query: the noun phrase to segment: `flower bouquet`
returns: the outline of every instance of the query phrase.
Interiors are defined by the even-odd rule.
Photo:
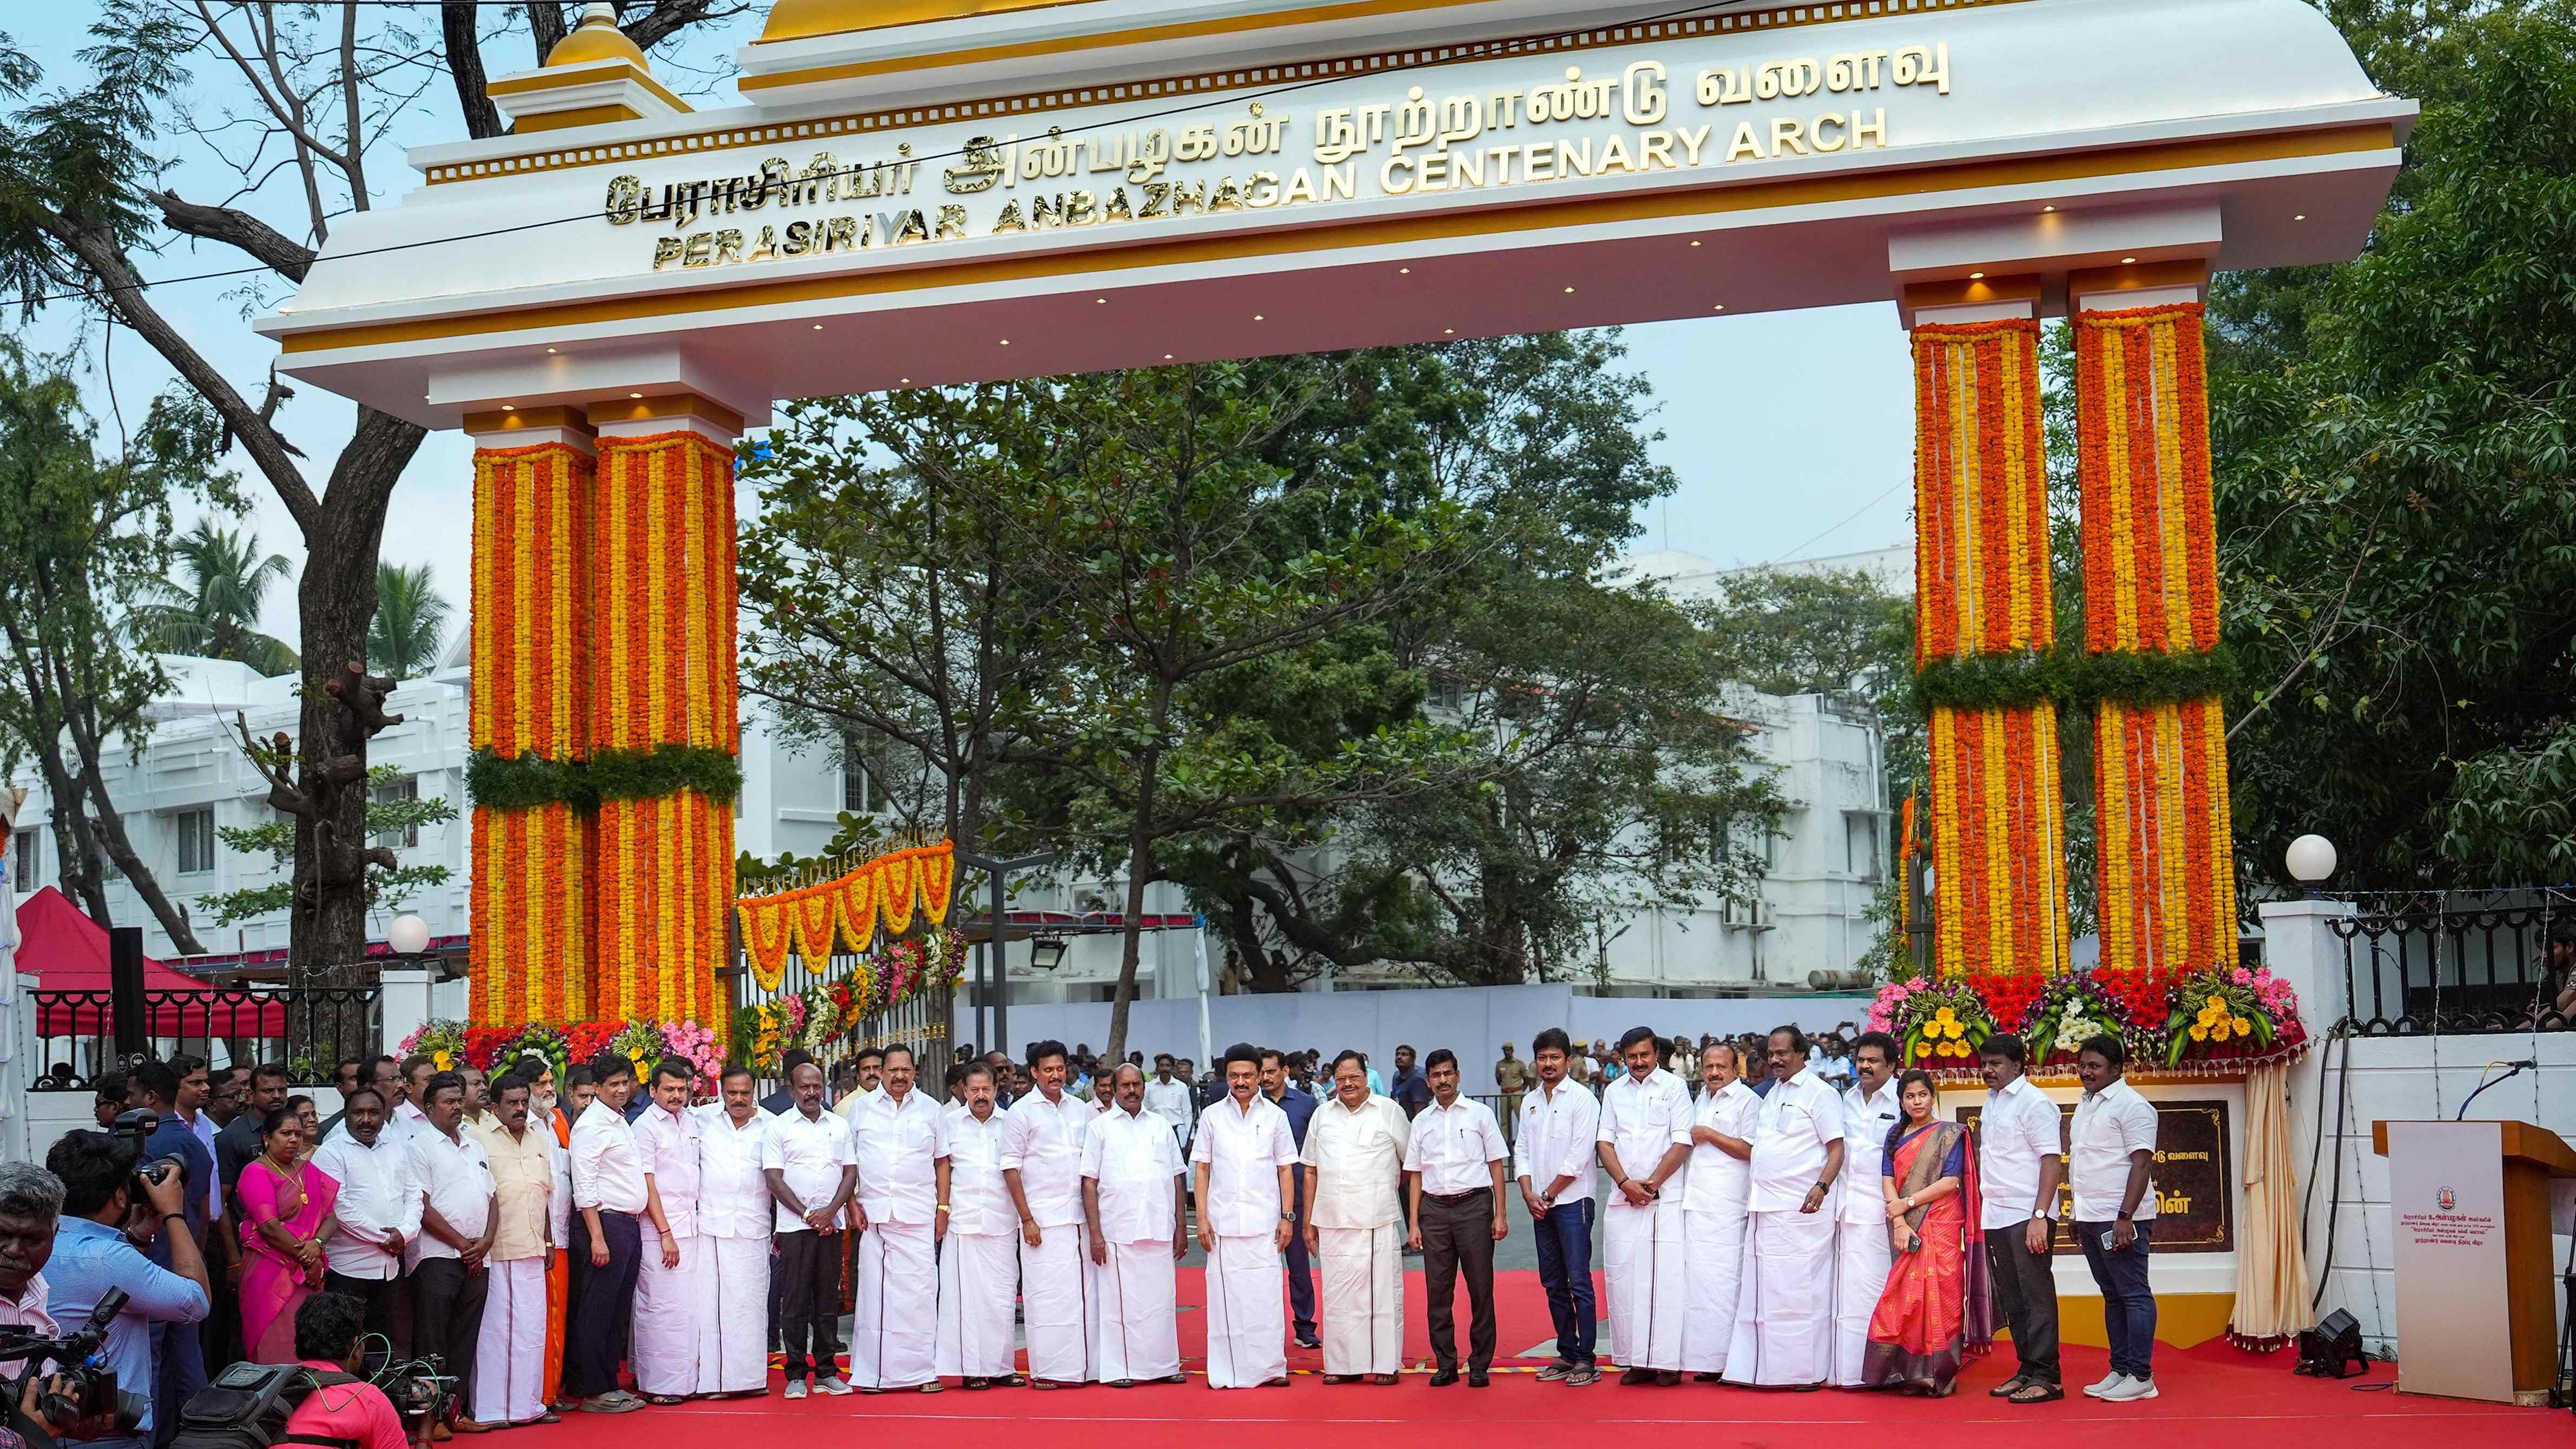
[[[2030,1065],[2035,1067],[2055,1059],[2072,1060],[2085,1041],[2102,1034],[2125,1039],[2126,1013],[2095,973],[2051,977],[2041,990],[2023,1033]]]
[[[1885,1031],[1901,1040],[1905,1064],[1941,1068],[1965,1066],[1975,1059],[1976,1049],[1994,1030],[1994,1019],[1967,980],[1956,978],[1937,981],[1918,976],[1882,987],[1869,1012],[1869,1029]]]
[[[2173,1066],[2188,1058],[2219,1059],[2260,1055],[2277,1046],[2297,1047],[2306,1041],[2293,989],[2263,968],[2213,968],[2184,976],[2176,990],[2172,1010],[2166,1021],[2165,1065]]]
[[[536,1056],[546,1060],[560,1082],[571,1060],[569,1045],[563,1028],[541,1023],[532,1023],[516,1030],[496,1028],[501,1034],[489,1060],[490,1066],[506,1069],[525,1057]]]
[[[403,1040],[397,1054],[405,1059],[418,1054],[430,1057],[435,1071],[452,1071],[467,1063],[467,1032],[463,1023],[449,1020],[433,1020],[424,1023]]]
[[[664,1057],[687,1061],[695,1070],[697,1079],[693,1088],[702,1093],[711,1093],[716,1089],[724,1064],[718,1049],[714,1032],[693,1020],[660,1023]]]
[[[611,1023],[617,1028],[606,1049],[632,1063],[639,1084],[649,1084],[652,1068],[666,1054],[661,1029],[657,1023],[641,1020],[635,1020],[622,1023]]]

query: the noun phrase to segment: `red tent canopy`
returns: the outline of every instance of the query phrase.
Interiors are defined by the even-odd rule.
[[[36,991],[83,993],[74,997],[37,996],[39,1036],[102,1034],[110,1029],[111,976],[108,934],[50,884],[33,893],[17,906],[17,971],[35,979]],[[234,989],[219,990],[146,957],[143,966],[143,984],[149,1006],[148,1034],[157,1037],[190,1038],[284,1037],[287,1029],[286,1006]]]

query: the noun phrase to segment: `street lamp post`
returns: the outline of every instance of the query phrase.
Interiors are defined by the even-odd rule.
[[[1008,1055],[1011,1051],[1007,1030],[1007,964],[1005,954],[1005,883],[1009,873],[1030,869],[1056,860],[1063,852],[1045,851],[1005,860],[993,858],[962,850],[955,856],[960,863],[986,873],[990,884],[989,946],[986,959],[989,976],[984,992],[993,1009],[991,1040],[986,1049],[1000,1048]]]

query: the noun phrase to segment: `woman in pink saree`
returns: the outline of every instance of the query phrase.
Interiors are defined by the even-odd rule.
[[[1985,1255],[1975,1226],[1980,1220],[1974,1153],[1964,1126],[1935,1119],[1936,1087],[1928,1072],[1909,1069],[1900,1080],[1901,1121],[1890,1133],[1884,1189],[1893,1251],[1889,1277],[1871,1321],[1864,1361],[1863,1383],[1936,1397],[1951,1394],[1963,1363],[1992,1346],[1993,1318]]]
[[[283,1105],[268,1112],[260,1127],[261,1154],[243,1170],[235,1194],[243,1219],[239,1230],[246,1253],[239,1290],[245,1348],[252,1361],[270,1364],[297,1363],[294,1338],[295,1311],[324,1281],[323,1244],[331,1233],[338,1183],[302,1159],[304,1125],[299,1114]]]

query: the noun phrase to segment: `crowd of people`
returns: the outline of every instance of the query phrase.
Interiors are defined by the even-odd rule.
[[[341,1112],[322,1121],[273,1065],[217,1075],[185,1056],[101,1077],[98,1130],[66,1133],[44,1165],[0,1168],[0,1324],[75,1324],[113,1287],[130,1295],[102,1356],[151,1405],[114,1449],[166,1445],[211,1364],[350,1362],[359,1342],[442,1365],[458,1386],[458,1434],[771,1390],[770,1352],[782,1355],[785,1397],[1181,1381],[1176,1268],[1194,1243],[1205,1252],[1206,1381],[1215,1388],[1285,1385],[1289,1344],[1320,1349],[1327,1381],[1396,1384],[1405,1329],[1403,1256],[1420,1255],[1435,1387],[1488,1385],[1496,1352],[1495,1249],[1518,1227],[1531,1233],[1557,1339],[1544,1382],[1597,1382],[1604,1320],[1623,1382],[1952,1392],[1963,1364],[2009,1326],[2017,1370],[1992,1392],[2016,1405],[2061,1399],[2051,1258],[2062,1182],[2071,1185],[2071,1225],[2105,1297],[2112,1373],[2084,1391],[2112,1403],[2153,1397],[2154,1299],[2147,1286],[2156,1112],[2125,1080],[2118,1038],[2086,1041],[2071,1132],[2006,1034],[1981,1045],[1987,1093],[1973,1129],[1936,1116],[1937,1086],[1878,1032],[1850,1044],[1847,1086],[1823,1076],[1801,1030],[1693,1045],[1639,1027],[1620,1038],[1610,1075],[1557,1029],[1495,1063],[1498,1112],[1466,1092],[1455,1053],[1398,1051],[1391,1083],[1363,1057],[1230,1047],[1203,1084],[1179,1058],[1109,1060],[1047,1040],[1016,1061],[959,1048],[936,1101],[910,1049],[863,1052],[834,1072],[791,1052],[782,1087],[763,1099],[749,1069],[728,1068],[711,1099],[690,1063],[553,1065],[532,1057],[487,1078],[418,1057],[341,1064]],[[1592,1301],[1597,1221],[1606,1301]]]

